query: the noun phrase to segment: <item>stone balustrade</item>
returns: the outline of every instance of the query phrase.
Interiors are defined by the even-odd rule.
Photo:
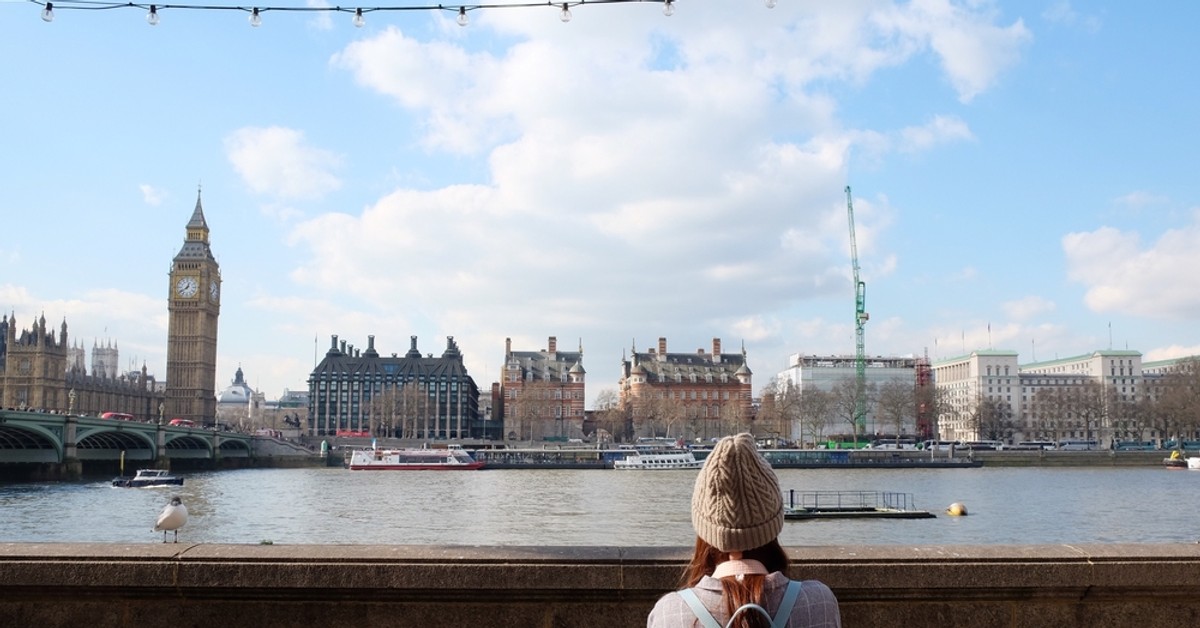
[[[648,610],[662,593],[674,589],[690,550],[686,548],[302,545],[72,544],[26,544],[0,543],[0,625],[73,628],[288,627],[350,628],[420,626],[542,627],[546,628],[643,626]],[[1200,544],[1155,545],[933,546],[792,547],[793,577],[816,578],[828,583],[840,599],[844,626],[1090,627],[1195,625],[1200,619]]]

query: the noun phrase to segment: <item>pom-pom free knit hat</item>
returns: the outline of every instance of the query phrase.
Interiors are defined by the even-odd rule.
[[[706,542],[722,552],[746,551],[762,546],[777,538],[782,529],[784,520],[782,496],[774,471],[758,452],[753,438],[748,432],[720,439],[706,459],[695,483],[691,506],[692,523],[697,535]]]

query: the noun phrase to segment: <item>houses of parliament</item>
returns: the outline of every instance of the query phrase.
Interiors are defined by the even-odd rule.
[[[138,420],[152,421],[162,417],[191,419],[200,425],[213,422],[216,412],[215,386],[217,330],[221,293],[221,272],[209,246],[209,232],[198,193],[195,208],[188,222],[183,246],[174,258],[169,275],[168,309],[169,313],[166,382],[158,381],[143,365],[140,371],[119,372],[115,345],[93,343],[91,373],[85,367],[84,347],[70,338],[66,319],[56,329],[48,325],[44,313],[29,326],[20,329],[15,312],[0,317],[0,407],[92,415],[113,412],[133,415]]]

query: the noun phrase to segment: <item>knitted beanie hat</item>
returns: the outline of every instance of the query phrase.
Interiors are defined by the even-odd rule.
[[[762,546],[777,538],[782,530],[784,520],[782,496],[774,471],[758,452],[753,438],[748,432],[720,439],[706,459],[695,483],[692,499],[692,523],[699,537],[722,552],[745,551]]]

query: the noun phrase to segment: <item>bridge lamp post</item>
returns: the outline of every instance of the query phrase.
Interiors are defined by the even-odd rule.
[[[69,405],[68,410],[68,414],[74,414],[75,403],[77,398],[77,394],[74,388],[71,388],[68,394]]]

